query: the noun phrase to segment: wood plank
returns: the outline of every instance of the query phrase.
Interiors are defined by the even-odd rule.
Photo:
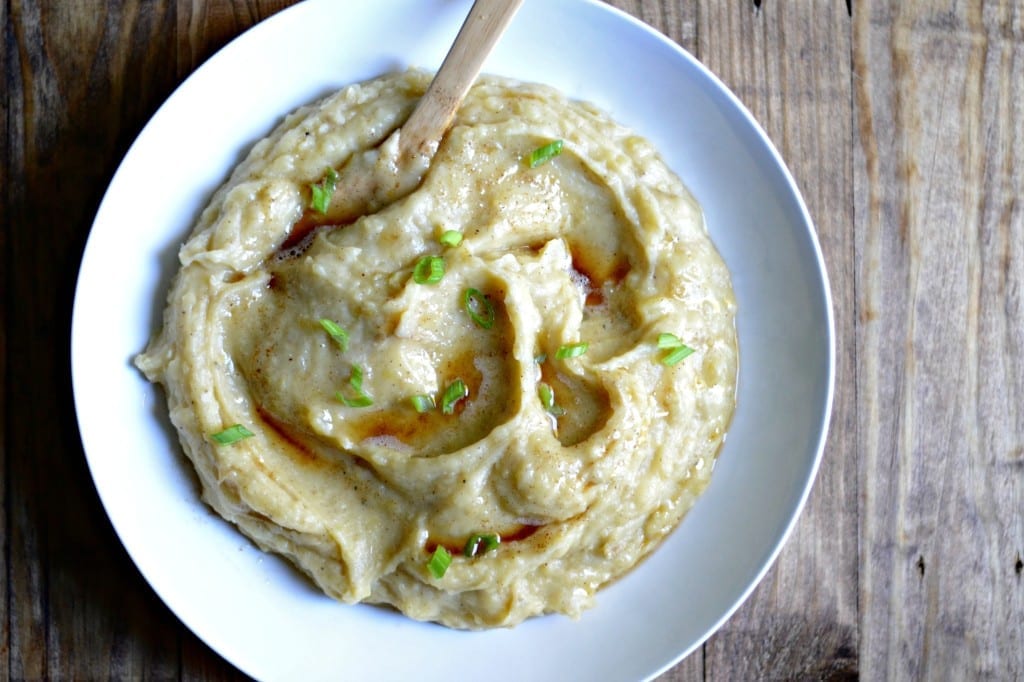
[[[837,331],[837,391],[826,454],[806,510],[776,563],[752,597],[706,645],[705,662],[707,679],[855,678],[858,669],[857,566],[858,518],[856,406],[854,386],[856,361],[853,308],[855,299],[852,222],[852,159],[848,142],[851,136],[850,19],[843,3],[723,3],[711,1],[699,4],[698,57],[728,85],[749,108],[781,152],[802,191],[816,225],[831,280]]]
[[[45,670],[46,646],[44,588],[42,571],[38,561],[24,558],[39,556],[39,537],[34,520],[19,503],[24,485],[23,478],[31,475],[23,463],[24,440],[30,436],[19,429],[6,435],[5,444],[8,448],[5,477],[8,486],[6,539],[9,555],[7,570],[7,588],[10,655],[6,672],[12,679],[41,678]],[[33,66],[22,47],[26,43],[25,28],[32,20],[31,16],[26,20],[18,4],[8,3],[8,23],[5,27],[5,51],[10,61],[5,84],[10,119],[7,130],[8,158],[12,185],[17,185],[6,207],[7,247],[5,254],[8,263],[19,263],[20,267],[5,272],[8,287],[5,293],[11,315],[7,329],[11,332],[6,350],[8,357],[24,357],[26,339],[19,329],[33,313],[15,306],[22,279],[31,272],[18,248],[22,241],[18,237],[19,228],[25,229],[18,215],[24,212],[19,197],[25,196],[25,139],[32,109],[30,99],[32,74],[25,75]],[[22,376],[17,367],[11,367],[5,382],[5,390]]]
[[[863,538],[861,570],[862,669],[868,679],[1021,679],[1024,675],[1024,592],[1020,558],[1024,548],[1024,322],[1021,291],[1024,280],[1024,10],[1019,2],[869,0],[857,5],[854,38],[857,127],[855,167],[856,245],[860,267],[858,274],[860,431],[863,453]]]
[[[83,242],[105,186],[128,142],[170,88],[172,74],[154,58],[160,37],[139,20],[159,14],[160,3],[121,3],[97,13],[91,4],[10,1],[7,48],[18,62],[6,72],[12,117],[8,134],[13,177],[18,184],[6,205],[8,270],[9,358],[5,387],[18,402],[14,414],[20,425],[8,434],[8,507],[10,652],[8,673],[15,679],[171,676],[177,672],[177,659],[159,656],[160,643],[174,637],[171,620],[152,617],[163,609],[127,560],[111,530],[91,484],[74,426],[70,392],[67,330],[75,275]]]
[[[6,215],[7,207],[12,205],[17,191],[14,170],[16,163],[11,139],[17,135],[15,126],[20,122],[20,100],[18,80],[14,76],[15,59],[12,26],[8,19],[8,3],[0,3],[0,24],[3,28],[3,42],[0,48],[0,112],[0,213],[0,530],[3,540],[3,566],[0,572],[0,677],[10,678],[9,657],[11,642],[9,603],[10,599],[10,587],[7,568],[10,564],[11,548],[7,539],[10,535],[9,516],[7,512],[10,493],[7,463],[8,432],[7,370],[9,335],[8,290],[13,264],[10,260],[7,235],[8,227]]]

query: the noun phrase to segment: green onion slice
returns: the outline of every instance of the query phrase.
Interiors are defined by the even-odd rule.
[[[444,576],[452,561],[452,555],[442,546],[438,545],[427,564],[428,569],[435,579],[440,579]]]
[[[255,435],[244,426],[240,424],[236,424],[216,433],[210,435],[211,439],[218,444],[223,445],[229,445],[250,437]]]
[[[582,355],[587,352],[589,345],[587,342],[576,343],[563,345],[558,348],[555,355],[556,359],[563,359],[574,358]]]
[[[663,357],[661,359],[662,364],[671,366],[676,364],[690,355],[695,352],[695,350],[685,345],[679,347],[672,350]]]
[[[554,392],[550,385],[544,382],[540,382],[538,386],[538,395],[545,410],[554,416],[559,417],[565,415],[565,410],[556,404],[555,399]]]
[[[322,327],[338,345],[344,353],[348,348],[349,342],[349,333],[335,322],[329,319],[323,318],[318,321]]]
[[[457,403],[469,396],[469,389],[461,378],[457,378],[444,391],[441,404],[443,414],[448,415],[453,414]]]
[[[349,381],[351,386],[358,391],[362,391],[363,371],[360,365],[353,365]]]
[[[335,398],[344,404],[348,407],[357,408],[361,408],[368,407],[373,405],[372,397],[363,393],[361,393],[354,398],[350,398],[342,393],[340,390],[335,393]]]
[[[490,532],[485,534],[474,534],[469,537],[464,547],[463,554],[467,557],[473,557],[494,550],[500,543],[500,537],[496,534]]]
[[[661,358],[661,363],[669,366],[673,366],[696,351],[688,346],[674,334],[668,333],[662,333],[658,335],[657,344],[657,348],[670,351]]]
[[[411,397],[410,400],[415,410],[419,413],[425,413],[433,409],[436,405],[434,397],[428,394],[419,394]]]
[[[480,291],[474,288],[467,288],[463,294],[462,302],[464,308],[477,325],[485,329],[491,329],[495,321],[495,310],[493,305],[487,297]]]
[[[373,405],[372,397],[360,391],[355,398],[350,398],[340,391],[335,392],[335,398],[344,404],[348,407],[357,408],[361,408],[368,407]]]
[[[439,242],[443,245],[451,247],[457,247],[462,242],[463,238],[462,232],[455,230],[446,230],[440,235]]]
[[[657,347],[660,349],[670,349],[678,348],[684,345],[682,341],[675,334],[669,333],[660,333],[657,339]]]
[[[444,259],[439,256],[434,255],[430,256],[425,256],[417,261],[413,273],[413,279],[418,284],[435,284],[441,280],[445,273],[445,266]]]
[[[355,408],[361,408],[373,405],[373,400],[371,396],[364,392],[362,388],[363,376],[363,369],[358,365],[353,365],[349,380],[349,384],[356,394],[356,398],[350,398],[340,391],[335,392],[335,398],[347,406]]]
[[[530,168],[534,168],[550,160],[561,153],[563,146],[563,141],[559,139],[553,141],[538,148],[531,152],[528,158],[528,164]]]
[[[335,398],[344,404],[348,407],[357,408],[361,408],[368,407],[373,405],[372,397],[360,391],[355,398],[350,398],[340,391],[335,392]]]
[[[310,208],[322,214],[327,212],[331,198],[334,193],[339,177],[336,171],[332,168],[328,168],[320,182],[311,185],[311,191]]]

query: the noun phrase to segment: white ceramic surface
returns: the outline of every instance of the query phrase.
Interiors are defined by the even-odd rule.
[[[576,622],[560,616],[537,618],[511,630],[467,633],[415,622],[381,608],[341,605],[323,596],[283,561],[260,552],[201,503],[193,476],[165,416],[163,396],[130,365],[159,322],[178,247],[209,197],[243,155],[289,111],[345,84],[409,65],[437,68],[471,0],[309,0],[253,28],[202,65],[163,105],[130,148],[100,207],[81,264],[72,328],[72,373],[81,435],[95,484],[116,531],[143,575],[182,621],[229,661],[259,679],[450,679],[455,671],[486,672],[487,678],[632,680],[657,675],[697,647],[738,607],[770,565],[801,509],[818,466],[831,406],[834,356],[831,308],[827,279],[811,221],[784,163],[749,114],[715,77],[670,41],[626,15],[591,0],[529,0],[487,63],[484,71],[550,84],[596,104],[655,143],[704,206],[710,232],[733,273],[739,304],[741,359],[738,410],[709,489],[677,531],[640,567],[599,594],[597,606]]]

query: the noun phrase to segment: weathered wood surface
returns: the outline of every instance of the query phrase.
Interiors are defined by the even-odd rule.
[[[724,679],[1024,679],[1024,11],[1016,0],[853,0],[851,9],[841,0],[612,0],[686,47],[721,77],[758,118],[790,166],[815,220],[831,276],[837,324],[837,394],[825,461],[805,513],[772,570],[747,603],[700,650],[663,676],[667,680]],[[109,526],[90,484],[75,426],[68,373],[68,324],[77,262],[104,187],[134,136],[171,90],[225,41],[291,2],[287,0],[148,0],[98,1],[4,0],[0,137],[1,256],[0,297],[0,457],[4,569],[0,574],[0,677],[13,679],[176,678],[230,680],[240,675],[179,624],[138,575]]]
[[[1024,679],[1024,591],[1021,556],[1024,551],[1024,135],[1024,5],[1018,2],[892,2],[873,2],[856,15],[854,29],[856,152],[854,179],[858,305],[858,440],[861,468],[860,660],[863,670],[876,678]]]

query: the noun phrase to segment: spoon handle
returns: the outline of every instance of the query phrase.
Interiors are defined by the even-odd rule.
[[[421,155],[432,156],[453,118],[462,100],[479,73],[485,60],[522,4],[523,0],[476,0],[438,72],[408,120],[402,127],[399,142],[400,158]]]

